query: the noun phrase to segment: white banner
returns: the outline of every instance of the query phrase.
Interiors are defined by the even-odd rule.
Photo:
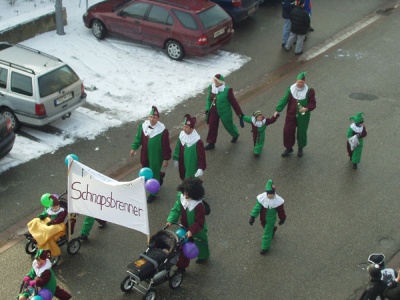
[[[69,212],[82,214],[107,221],[142,232],[147,235],[150,235],[144,177],[140,177],[130,182],[119,182],[104,175],[90,168],[75,160],[69,161],[68,184],[68,208]]]

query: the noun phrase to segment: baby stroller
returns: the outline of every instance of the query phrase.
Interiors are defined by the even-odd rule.
[[[80,249],[81,245],[81,241],[77,238],[70,239],[69,227],[71,231],[71,236],[74,232],[74,229],[76,221],[76,213],[70,214],[70,218],[67,217],[64,222],[66,223],[66,230],[64,235],[60,237],[57,241],[57,245],[60,247],[67,244],[67,252],[72,255],[77,254]],[[28,241],[25,247],[26,254],[34,255],[38,249],[37,243],[33,236],[29,232],[24,234]],[[61,207],[68,211],[68,202],[66,198],[67,192],[62,193],[58,199]],[[61,256],[51,256],[50,260],[54,267],[59,261]]]
[[[183,230],[184,234],[180,234],[179,235],[173,231],[164,229],[159,231],[150,238],[150,242],[148,247],[144,253],[140,255],[138,260],[128,264],[127,269],[128,274],[121,283],[120,287],[123,292],[128,292],[133,288],[144,295],[143,299],[148,300],[152,300],[156,299],[156,290],[152,288],[166,281],[169,281],[169,286],[172,290],[178,288],[182,282],[183,277],[182,273],[175,271],[171,271],[172,267],[176,265],[180,254],[180,248],[181,244],[184,240],[184,235],[187,231],[182,225],[174,224],[180,227],[179,234]],[[141,283],[146,282],[147,287]]]

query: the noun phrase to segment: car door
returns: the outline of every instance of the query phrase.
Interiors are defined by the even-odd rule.
[[[137,2],[121,9],[120,11],[116,12],[116,16],[114,20],[110,23],[111,32],[121,36],[136,40],[142,40],[142,24],[145,17],[150,7],[150,5],[146,3]]]
[[[172,17],[168,10],[163,7],[156,5],[152,5],[146,19],[143,23],[142,28],[142,40],[147,43],[158,46],[163,47],[164,43],[171,35],[174,22]]]

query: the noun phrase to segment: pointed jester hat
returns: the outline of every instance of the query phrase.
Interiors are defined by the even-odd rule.
[[[50,257],[50,254],[48,250],[39,249],[39,251],[38,249],[35,255],[35,259],[41,258],[39,259],[45,260]]]
[[[305,81],[305,77],[307,73],[305,72],[300,73],[297,77],[297,80],[301,80]]]
[[[266,190],[267,194],[275,194],[275,187],[273,183],[272,179],[269,179],[266,185]]]
[[[159,113],[157,108],[156,106],[152,106],[152,109],[150,113],[149,112],[149,116],[155,116],[159,117]]]
[[[220,74],[216,74],[214,77],[215,81],[216,80],[221,84],[222,84],[226,81],[225,80],[224,76]]]
[[[191,118],[190,114],[186,114],[184,118],[184,120],[183,124],[188,126],[193,129],[195,125],[197,119],[196,118],[196,117]]]
[[[353,120],[356,124],[364,122],[363,116],[361,116],[365,113],[361,112],[358,112],[355,116],[351,116],[350,119],[351,120]]]

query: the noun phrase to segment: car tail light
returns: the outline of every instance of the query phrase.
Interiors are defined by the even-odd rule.
[[[81,87],[81,96],[85,94],[84,86],[82,82]]]
[[[240,0],[232,0],[232,3],[234,7],[238,7],[242,6],[242,1]]]
[[[205,35],[201,35],[203,36],[200,36],[196,43],[198,45],[204,45],[208,44],[208,41],[206,36]]]
[[[46,115],[46,110],[43,103],[41,104],[36,104],[35,107],[36,115],[41,116]]]
[[[11,120],[7,118],[6,121],[6,125],[7,131],[8,133],[12,131],[13,130],[11,122]]]

